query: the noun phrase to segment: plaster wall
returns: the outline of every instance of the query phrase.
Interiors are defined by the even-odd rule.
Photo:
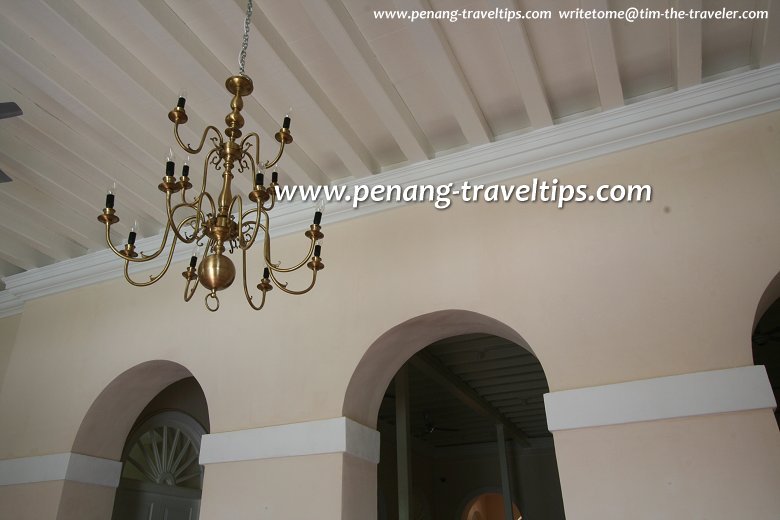
[[[413,317],[444,309],[463,309],[494,318],[522,336],[543,365],[552,391],[752,364],[750,334],[758,301],[780,267],[780,168],[780,114],[773,113],[551,170],[540,177],[573,184],[652,184],[652,204],[571,204],[561,211],[551,204],[457,203],[444,212],[424,203],[331,225],[324,219],[326,267],[315,290],[303,298],[272,292],[265,310],[257,314],[247,308],[239,286],[224,292],[220,313],[208,313],[201,305],[202,293],[189,304],[181,303],[182,281],[178,265],[157,285],[141,290],[116,280],[28,302],[21,317],[0,320],[4,329],[18,327],[0,395],[0,459],[70,452],[83,417],[102,390],[123,371],[147,360],[166,359],[185,366],[202,386],[208,402],[212,433],[344,416],[346,388],[368,348],[384,332]],[[616,511],[649,518],[661,502],[669,506],[669,518],[684,518],[705,497],[713,518],[730,518],[722,512],[757,506],[762,513],[780,511],[776,498],[740,487],[745,493],[734,494],[734,481],[722,476],[738,466],[742,481],[757,487],[780,484],[777,426],[757,412],[557,433],[555,446],[568,518],[613,518]],[[314,492],[319,518],[341,518],[343,471],[340,455],[214,465],[206,469],[202,518],[215,518],[229,506],[233,518],[244,518],[261,501],[255,490],[267,484],[263,502],[274,508]],[[381,378],[361,389],[364,395],[382,392],[405,359],[390,353]],[[306,239],[295,236],[274,239],[274,256],[294,262]],[[661,483],[661,459],[671,463],[666,475],[680,485],[674,498]],[[595,499],[586,492],[598,483],[619,491]],[[375,509],[376,491],[366,493],[355,506]],[[296,484],[294,474],[318,479],[319,487]],[[374,427],[370,416],[353,418]],[[0,517],[8,516],[5,503],[0,502]],[[692,457],[704,466],[680,463]],[[644,466],[657,472],[631,472]],[[752,441],[735,444],[735,435]]]

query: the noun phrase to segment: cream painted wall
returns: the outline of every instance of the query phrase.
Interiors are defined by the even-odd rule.
[[[10,360],[11,354],[15,343],[18,327],[21,320],[21,314],[0,319],[0,391],[2,388],[6,371]]]
[[[758,300],[780,267],[780,167],[780,113],[774,113],[552,170],[543,177],[567,183],[640,183],[654,186],[652,204],[572,204],[562,211],[545,204],[456,204],[444,212],[424,203],[329,226],[325,215],[325,270],[315,291],[302,298],[272,292],[266,310],[257,314],[247,309],[239,286],[225,292],[220,313],[210,314],[201,306],[202,293],[189,304],[181,302],[182,280],[175,269],[156,286],[141,290],[113,281],[26,303],[0,397],[0,459],[69,451],[84,414],[102,389],[121,372],[145,360],[168,359],[186,366],[202,385],[208,402],[212,433],[341,416],[347,384],[366,349],[386,330],[415,316],[443,309],[471,310],[499,320],[523,336],[543,364],[551,391],[751,364],[750,333]],[[735,507],[742,502],[720,488],[715,474],[738,463],[747,482],[768,477],[777,489],[780,458],[766,443],[778,443],[778,427],[735,414],[733,429],[747,432],[760,442],[728,454],[728,440],[718,428],[699,428],[705,443],[656,441],[670,458],[681,458],[690,448],[709,460],[707,474],[692,466],[674,465],[674,479],[681,482],[712,481],[711,506]],[[594,507],[578,491],[603,478],[607,481],[658,456],[635,441],[635,431],[665,426],[635,425],[628,429],[605,429],[612,444],[636,449],[635,457],[609,457],[610,463],[581,469],[595,434],[576,430],[556,437],[568,516],[589,519]],[[230,467],[207,468],[203,511],[229,499]],[[665,495],[640,475],[623,477],[619,485],[643,490],[647,506]],[[303,236],[274,240],[275,253],[291,262],[303,246]],[[628,507],[627,494],[609,496],[614,508]],[[320,469],[325,480],[342,470],[338,463]],[[385,367],[390,375],[406,360],[399,359]],[[694,425],[717,419],[685,419]],[[271,462],[256,463],[259,472]],[[272,486],[287,485],[285,476]]]

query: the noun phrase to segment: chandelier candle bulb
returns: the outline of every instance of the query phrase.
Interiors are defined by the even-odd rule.
[[[264,182],[264,174],[262,173],[256,173],[255,178],[255,185],[258,186],[263,186]]]
[[[266,280],[270,277],[270,271],[268,267],[265,267],[263,271],[263,279],[267,279]]]
[[[284,119],[283,120],[283,126],[282,124],[283,129],[288,130],[290,129],[291,117],[290,118],[292,111],[292,107],[290,107],[285,115]]]
[[[184,177],[188,177],[189,171],[189,165],[190,157],[188,154],[187,156],[182,169],[182,176]]]
[[[109,191],[106,196],[105,205],[106,208],[113,209],[114,207],[114,198],[115,198],[114,194]]]
[[[189,266],[194,269],[196,266],[198,258],[197,256],[193,255],[192,257],[191,255]]]
[[[322,212],[318,210],[319,211],[315,211],[313,222],[314,225],[320,225],[322,217]]]
[[[274,184],[274,185],[278,183],[278,171],[273,171],[272,174],[272,184]]]

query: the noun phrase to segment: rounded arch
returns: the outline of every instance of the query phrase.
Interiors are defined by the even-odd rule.
[[[114,460],[120,460],[128,436],[139,415],[154,397],[171,384],[193,375],[187,368],[175,362],[166,360],[151,360],[139,364],[121,373],[108,384],[93,402],[83,419],[75,438],[71,452]]]
[[[415,317],[393,327],[376,339],[366,351],[354,371],[347,388],[342,411],[343,415],[372,428],[376,427],[378,412],[386,389],[395,375],[404,363],[416,353],[434,342],[450,337],[472,333],[482,333],[494,335],[511,341],[533,353],[525,340],[512,328],[497,320],[472,311],[452,309],[433,312]]]

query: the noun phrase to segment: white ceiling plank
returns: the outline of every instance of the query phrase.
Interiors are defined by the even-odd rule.
[[[366,97],[371,100],[372,106],[385,124],[408,160],[415,162],[431,158],[434,154],[429,142],[385,71],[371,51],[367,42],[347,10],[340,0],[329,0],[325,2],[303,2],[302,4],[317,23],[317,27],[339,58],[341,62]]]
[[[532,126],[536,128],[551,126],[553,121],[549,105],[540,76],[535,57],[522,21],[518,21],[511,23],[497,23],[500,38],[522,97],[524,105]],[[513,0],[491,0],[493,7],[514,11],[516,6]]]
[[[101,211],[106,191],[101,187],[90,186],[74,176],[71,172],[60,168],[56,159],[41,153],[35,148],[0,126],[0,164],[7,166],[10,171],[15,171],[42,192],[66,205],[85,218],[96,218]],[[128,232],[132,221],[128,224],[127,219],[123,218],[115,227],[122,233]],[[5,152],[12,149],[16,155],[10,156]],[[121,191],[116,203],[121,204]],[[96,219],[96,225],[101,226]],[[50,172],[57,172],[51,176]]]
[[[602,110],[607,110],[619,107],[624,105],[624,96],[620,79],[610,21],[608,20],[591,19],[583,22],[586,27],[592,62],[598,89]],[[608,11],[610,9],[607,0],[581,0],[581,7],[586,10]]]
[[[759,0],[757,9],[768,11],[770,17],[765,20],[757,20],[754,25],[751,49],[751,62],[754,67],[763,67],[780,62],[780,0]]]
[[[5,228],[0,225],[0,242],[3,246],[0,250],[0,259],[4,260],[25,270],[28,270],[44,266],[52,263],[53,259],[30,246],[26,241],[24,237]]]
[[[468,143],[473,146],[487,143],[493,140],[493,135],[473,92],[441,28],[436,20],[421,20],[408,24],[408,31],[415,44],[420,56],[433,71],[433,75],[438,81],[441,91],[449,101],[451,111],[457,120]],[[396,0],[396,7],[410,11],[430,11],[431,7],[427,0]]]
[[[8,230],[23,238],[22,240],[38,251],[55,260],[59,261],[83,255],[87,252],[86,249],[51,229],[46,222],[31,218],[32,214],[14,211],[10,205],[3,203],[0,207],[0,227]]]
[[[62,208],[55,209],[50,207],[57,202],[39,193],[25,196],[29,188],[24,182],[14,181],[12,185],[0,189],[0,207],[17,215],[24,217],[23,221],[31,221],[44,226],[48,230],[71,241],[74,245],[74,256],[79,256],[90,250],[96,250],[105,247],[105,243],[99,240],[100,237],[95,234],[87,236],[80,232],[74,224],[65,222]],[[29,202],[33,197],[42,203],[38,205],[30,205]],[[83,227],[87,222],[78,221]]]
[[[186,50],[211,77],[211,79],[221,85],[234,73],[211,52],[204,39],[199,38],[185,21],[166,3],[155,0],[139,0],[140,4],[144,7],[160,26],[166,30],[182,48]],[[312,161],[301,147],[294,144],[285,148],[285,157],[289,158],[290,163],[286,163],[285,171],[297,184],[327,184],[329,180],[316,164]],[[279,130],[280,120],[269,114],[253,95],[244,98],[245,112],[258,123],[257,131],[273,135]],[[229,95],[225,93],[225,107],[229,109]],[[222,35],[215,35],[218,39]],[[293,163],[292,167],[287,166]]]
[[[140,218],[162,223],[166,218],[163,202],[165,197],[151,182],[147,182],[135,175],[122,175],[115,169],[116,165],[114,157],[103,149],[100,142],[95,142],[85,136],[75,133],[72,128],[44,111],[35,103],[26,104],[24,116],[14,120],[11,127],[23,138],[34,145],[43,152],[58,158],[63,168],[76,172],[83,181],[104,190],[116,179],[121,187],[124,202],[131,209],[146,216]],[[77,156],[74,151],[85,144],[87,153]],[[0,81],[0,95],[7,95],[9,89]]]
[[[334,148],[348,170],[349,175],[358,178],[379,172],[379,165],[362,142],[359,137],[345,119],[339,110],[322,89],[300,60],[290,48],[283,37],[261,10],[256,10],[252,17],[252,24],[257,30],[254,34],[263,40],[274,52],[278,56],[295,79],[303,88],[314,103],[317,109],[321,110],[333,128]],[[246,4],[241,0],[235,0],[234,6],[242,12]]]
[[[673,69],[675,77],[675,82],[677,90],[700,84],[702,77],[702,22],[698,19],[675,20],[673,27]],[[702,10],[702,0],[676,0],[678,10]]]

